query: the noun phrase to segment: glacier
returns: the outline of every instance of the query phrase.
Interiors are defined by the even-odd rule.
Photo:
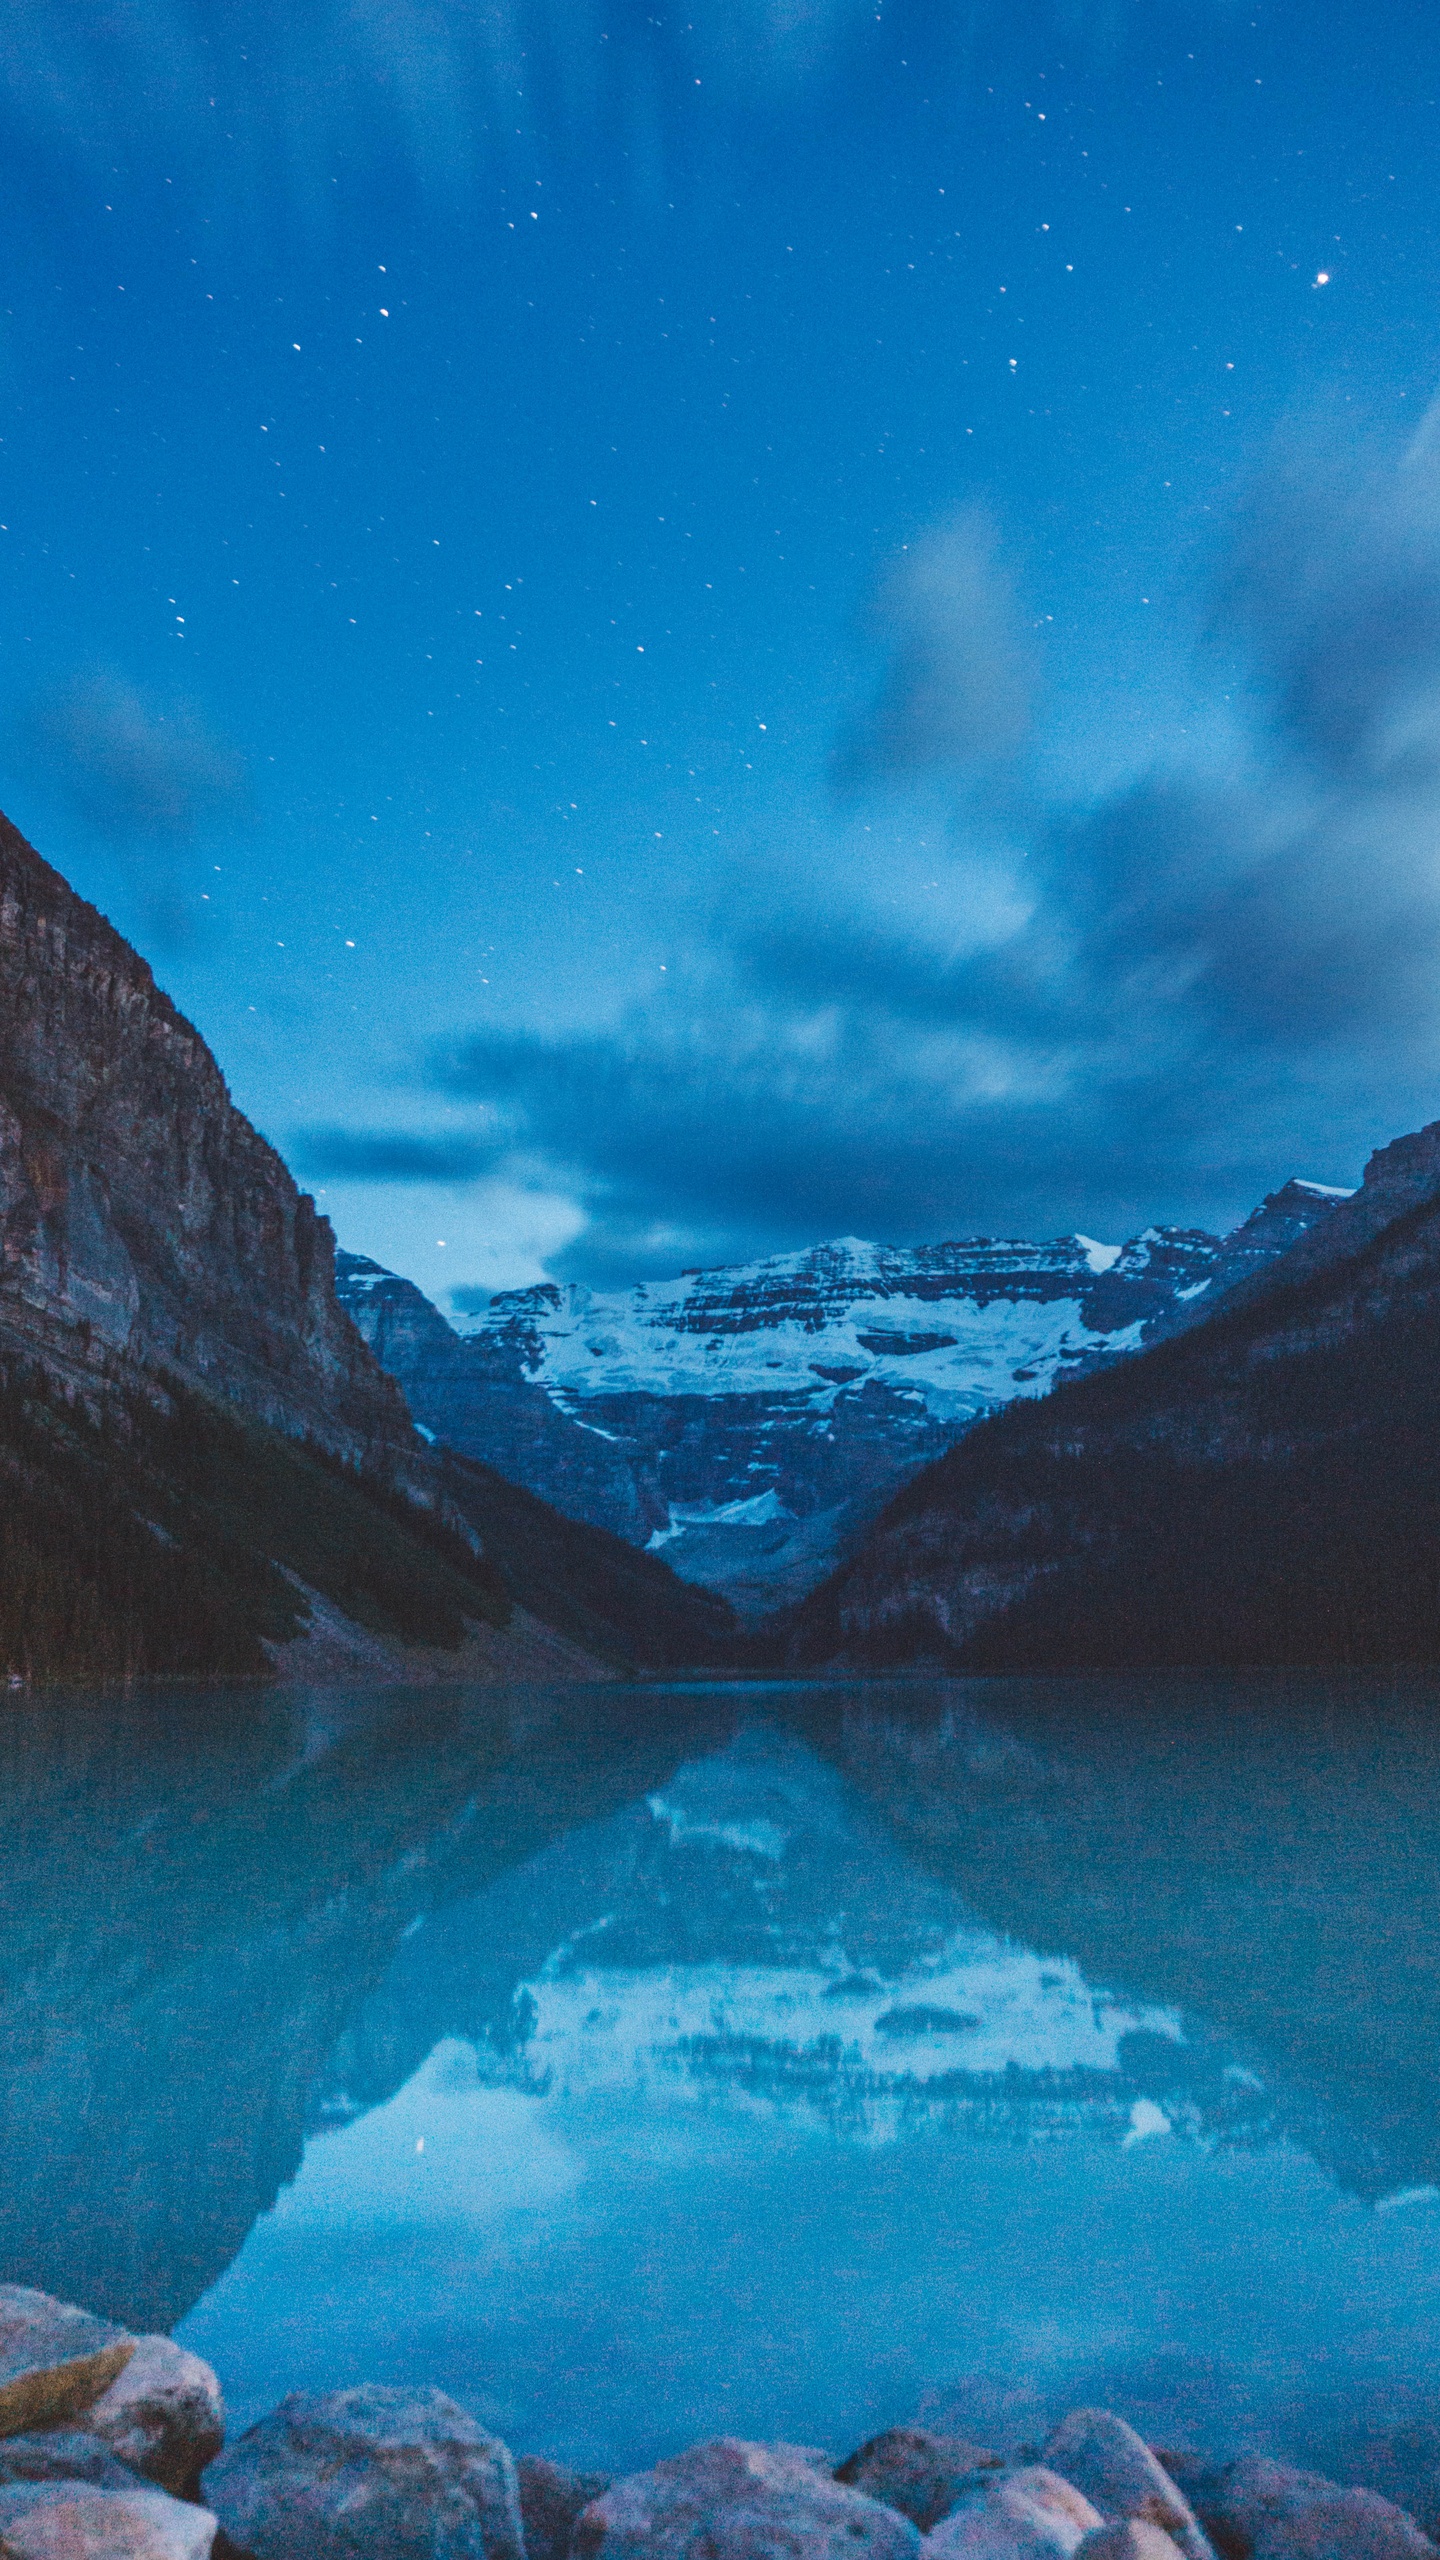
[[[361,1333],[404,1387],[418,1425],[568,1511],[660,1552],[681,1575],[723,1592],[745,1618],[787,1603],[818,1582],[910,1473],[942,1453],[983,1415],[1204,1317],[1227,1292],[1290,1248],[1345,1193],[1293,1179],[1225,1238],[1197,1229],[1153,1225],[1120,1245],[1077,1234],[1044,1241],[980,1238],[898,1247],[849,1236],[754,1261],[608,1289],[557,1280],[495,1295],[480,1311],[445,1317],[408,1281],[355,1253],[337,1256],[338,1289]]]

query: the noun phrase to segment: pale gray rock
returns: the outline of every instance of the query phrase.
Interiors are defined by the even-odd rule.
[[[133,2353],[135,2341],[125,2330],[36,2290],[18,2285],[0,2285],[0,2439],[63,2424],[91,2406],[117,2377]]]
[[[229,2539],[258,2560],[525,2560],[515,2465],[508,2449],[441,2391],[363,2385],[325,2395],[292,2395],[228,2449],[208,2470],[204,2491]]]
[[[960,2506],[927,2537],[924,2546],[926,2560],[1057,2560],[1069,2560],[1085,2536],[1106,2521],[1075,2486],[1045,2466],[1026,2466],[1004,2474]]]
[[[1201,2518],[1225,2560],[1434,2560],[1436,2547],[1404,2511],[1373,2491],[1342,2485],[1263,2456],[1245,2456],[1215,2473],[1195,2493]]]
[[[574,2523],[585,2507],[604,2494],[611,2484],[608,2475],[576,2473],[541,2456],[522,2456],[516,2462],[520,2509],[527,2560],[567,2560]]]
[[[1131,2426],[1112,2412],[1101,2409],[1079,2409],[1066,2416],[1048,2440],[1043,2461],[1078,2486],[1107,2521],[1141,2520],[1159,2527],[1189,2560],[1215,2560],[1209,2543],[1180,2488]]]
[[[131,2469],[180,2498],[196,2496],[202,2471],[219,2455],[224,2443],[224,2409],[218,2379],[208,2364],[162,2335],[143,2335],[136,2340],[130,2361],[85,2416],[85,2426]]]
[[[1106,2525],[1087,2535],[1077,2547],[1075,2560],[1175,2560],[1177,2545],[1169,2534],[1156,2525],[1142,2520],[1132,2519]]]
[[[0,2440],[0,2486],[68,2480],[100,2488],[135,2489],[135,2474],[89,2431],[62,2428]]]
[[[936,2434],[918,2427],[890,2428],[864,2444],[836,2468],[834,2478],[908,2517],[924,2535],[952,2511],[966,2490],[984,2475],[1002,2467],[1002,2456],[958,2436]]]
[[[702,2541],[707,2560],[918,2560],[921,2539],[909,2519],[819,2471],[803,2449],[727,2438],[709,2442],[617,2483],[578,2518],[571,2538],[571,2560],[684,2560]]]
[[[59,2481],[40,2484],[14,2485],[0,2489],[0,2560],[208,2560],[216,2534],[216,2518],[207,2510],[133,2483],[124,2492]]]

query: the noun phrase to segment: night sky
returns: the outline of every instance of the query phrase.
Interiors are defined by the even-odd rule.
[[[1354,1182],[1370,1147],[1440,1114],[1440,254],[1440,22],[1431,0],[1233,6],[1230,0],[974,0],[343,0],[12,0],[0,28],[0,800],[25,832],[138,943],[345,1242],[459,1305],[546,1273],[612,1281],[852,1234],[897,1241],[1233,1221],[1290,1173]]]

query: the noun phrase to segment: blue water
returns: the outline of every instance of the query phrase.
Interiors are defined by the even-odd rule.
[[[1440,1754],[1434,1689],[1422,1682],[1265,1680],[275,1695],[253,1690],[21,1708],[5,1735],[0,2272],[179,2335],[215,2363],[238,2424],[291,2390],[365,2379],[438,2382],[521,2449],[623,2469],[721,2429],[845,2448],[918,2410],[1022,2435],[1081,2397],[1120,2404],[1155,2440],[1270,2445],[1362,2474],[1375,2431],[1407,2424],[1425,2462],[1440,2394]]]

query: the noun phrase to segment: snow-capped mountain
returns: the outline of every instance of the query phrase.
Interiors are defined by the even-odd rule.
[[[1288,1183],[1229,1236],[1155,1227],[1118,1247],[1077,1235],[1042,1243],[976,1239],[903,1249],[844,1239],[748,1265],[688,1273],[621,1292],[552,1283],[496,1296],[479,1316],[450,1323],[411,1284],[354,1254],[337,1258],[340,1295],[382,1363],[401,1381],[420,1426],[571,1512],[663,1550],[676,1569],[758,1612],[812,1585],[908,1473],[943,1451],[981,1415],[1198,1318],[1231,1288],[1287,1251],[1346,1193],[1299,1180]]]
[[[803,1745],[783,1733],[752,1727],[714,1756],[682,1765],[661,1791],[545,1851],[482,1897],[436,1911],[397,1950],[388,1973],[339,2044],[311,2100],[315,2127],[341,2125],[380,2102],[420,2064],[440,2089],[502,2084],[581,2104],[640,2095],[658,2109],[693,2106],[825,2125],[845,2142],[873,2146],[932,2125],[1026,2140],[1085,2125],[1120,2144],[1175,2130],[1219,2141],[1271,2139],[1276,2097],[1195,2019],[1090,1980],[1075,1960],[1003,1937],[893,1843],[849,1786]]]

